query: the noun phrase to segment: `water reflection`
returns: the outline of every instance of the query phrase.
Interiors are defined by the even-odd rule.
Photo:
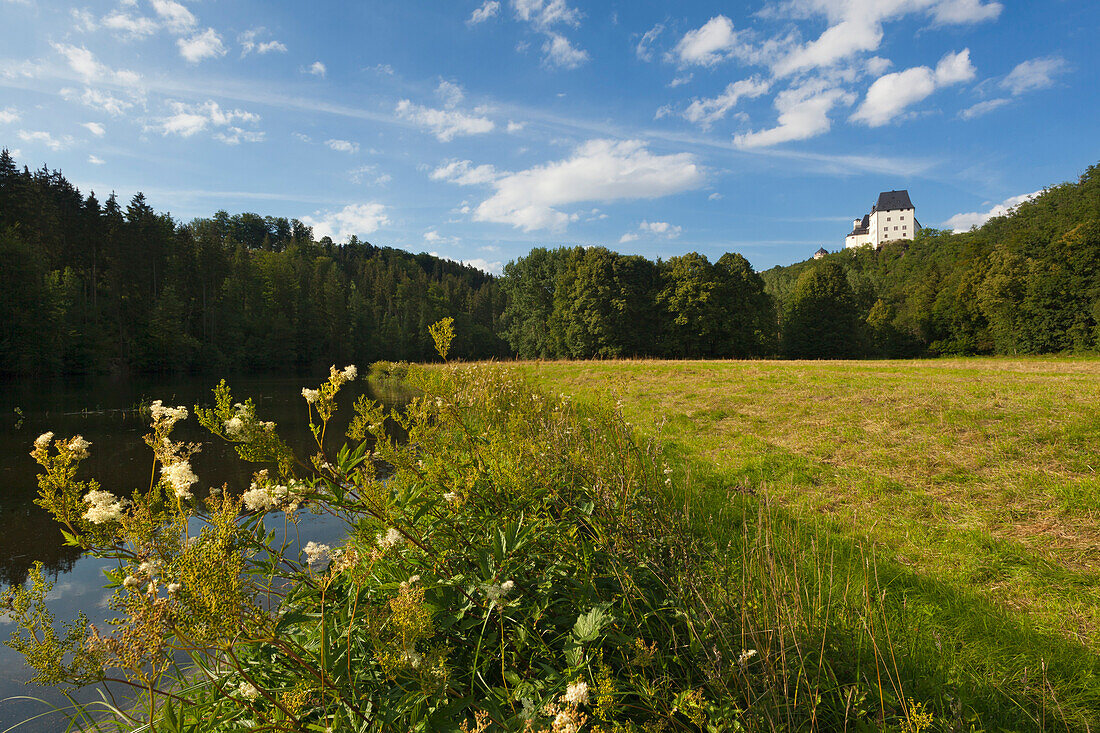
[[[71,619],[82,609],[94,619],[113,615],[106,606],[111,593],[103,588],[105,561],[82,556],[77,549],[65,546],[58,527],[48,513],[36,506],[38,465],[28,456],[33,440],[44,431],[53,431],[59,438],[80,434],[93,443],[90,458],[83,463],[78,479],[97,479],[107,491],[124,496],[149,483],[153,467],[151,453],[142,438],[148,431],[147,417],[137,408],[158,398],[168,405],[211,405],[214,379],[188,378],[165,380],[97,380],[7,384],[0,387],[0,584],[22,584],[35,561],[42,561],[55,583],[49,604],[59,621]],[[306,405],[300,394],[302,386],[320,381],[323,374],[311,379],[238,377],[227,379],[236,401],[253,398],[259,419],[275,421],[288,445],[303,459],[316,452],[315,440],[308,429]],[[203,444],[191,463],[200,480],[197,490],[226,485],[230,491],[243,491],[260,465],[240,462],[231,445],[214,438],[199,426],[193,416],[175,426],[175,439]],[[345,387],[340,396],[340,411],[327,433],[326,450],[335,451],[342,443],[353,400],[364,392],[389,405],[401,404],[405,396],[391,388],[360,380]],[[0,646],[0,700],[17,694],[44,697],[60,705],[64,699],[55,692],[23,684],[31,675],[19,656],[6,646]],[[336,517],[300,512],[302,518],[297,528],[303,544],[310,540],[332,544],[340,541],[345,525]],[[43,710],[43,705],[21,701],[0,702],[0,731]],[[17,729],[21,731],[57,731],[58,720],[44,719]],[[277,512],[265,520],[270,529],[282,530],[283,515]],[[6,639],[12,624],[0,615],[0,640]],[[94,699],[94,693],[89,689],[77,699]],[[291,539],[296,540],[296,527],[290,525]]]

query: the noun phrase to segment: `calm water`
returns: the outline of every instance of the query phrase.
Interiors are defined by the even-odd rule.
[[[37,464],[28,456],[34,438],[50,429],[60,438],[80,434],[92,442],[91,457],[83,463],[80,479],[94,478],[115,495],[128,495],[135,486],[148,487],[152,468],[152,455],[142,439],[149,427],[135,407],[161,398],[166,405],[210,406],[216,379],[190,377],[158,380],[112,379],[0,384],[0,585],[22,584],[34,562],[42,560],[54,585],[49,604],[59,621],[67,621],[83,609],[94,621],[114,614],[105,606],[110,593],[102,588],[104,563],[63,545],[57,526],[47,513],[32,503],[37,494]],[[260,419],[277,421],[280,433],[302,459],[317,451],[308,427],[306,405],[300,393],[302,386],[316,387],[324,375],[312,377],[281,378],[227,377],[235,401],[253,398]],[[193,415],[176,426],[174,438],[203,444],[203,450],[191,460],[200,481],[196,489],[227,484],[231,490],[245,490],[257,465],[242,463],[227,443],[216,441],[199,426]],[[0,646],[0,730],[47,709],[40,703],[3,699],[23,695],[45,698],[61,705],[65,699],[50,690],[24,684],[32,674],[23,666],[22,657],[6,646]],[[365,391],[373,398],[395,406],[404,398],[398,393],[362,379],[343,388],[340,410],[325,447],[333,451],[340,446],[354,398]],[[305,514],[299,525],[302,541],[339,542],[345,526],[336,519]],[[60,731],[58,719],[53,717],[19,727],[18,731]],[[0,642],[7,639],[13,625],[0,615]],[[283,527],[281,513],[271,517],[272,527]],[[76,697],[96,699],[90,688]]]

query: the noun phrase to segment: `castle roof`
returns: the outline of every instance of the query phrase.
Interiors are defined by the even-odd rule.
[[[876,205],[871,211],[885,211],[909,209],[914,209],[907,190],[880,192]]]
[[[820,254],[824,255],[828,254],[828,251],[824,248],[823,247],[818,249],[815,253],[816,254]]]
[[[865,214],[862,219],[859,226],[855,227],[851,233],[847,236],[868,234],[869,228],[869,214]]]

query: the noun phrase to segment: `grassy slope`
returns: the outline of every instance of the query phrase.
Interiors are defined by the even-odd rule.
[[[704,511],[720,517],[731,493],[763,495],[802,525],[820,527],[858,548],[872,547],[884,573],[920,601],[930,629],[957,630],[975,668],[985,665],[987,676],[1004,673],[1006,689],[1017,683],[1026,688],[1036,660],[1061,656],[1069,664],[1062,696],[1082,694],[1085,706],[1095,704],[1100,643],[1100,383],[1100,361],[1060,359],[969,359],[928,361],[801,362],[633,362],[533,363],[520,367],[551,391],[620,397],[625,417],[650,433],[659,432],[710,487]]]

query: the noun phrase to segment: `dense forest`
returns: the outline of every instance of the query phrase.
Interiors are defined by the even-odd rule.
[[[1100,167],[1093,165],[1076,182],[1053,186],[1006,216],[994,218],[981,227],[960,235],[926,228],[911,242],[889,243],[878,250],[862,248],[834,253],[821,259],[768,270],[761,274],[782,318],[781,352],[791,356],[891,356],[1092,352],[1100,350]]]
[[[219,212],[212,217],[179,224],[170,215],[154,212],[140,192],[123,208],[112,193],[102,204],[92,192],[86,198],[57,171],[19,169],[5,149],[0,159],[0,373],[27,375],[116,371],[247,370],[301,369],[316,364],[429,359],[434,351],[426,326],[444,316],[455,316],[458,335],[452,352],[466,359],[506,355],[509,347],[496,335],[505,301],[497,280],[479,270],[449,261],[356,240],[334,245],[327,237],[315,242],[311,229],[296,220]]]
[[[123,208],[112,193],[102,204],[92,192],[86,198],[57,171],[19,169],[5,150],[0,165],[0,373],[25,374],[216,369],[283,370],[328,363],[431,359],[433,350],[426,326],[447,315],[456,317],[455,357],[608,358],[883,357],[1100,351],[1100,169],[1091,166],[1078,182],[1053,186],[1036,198],[966,234],[924,229],[911,241],[839,252],[757,274],[740,254],[726,253],[712,263],[698,252],[655,261],[598,247],[537,248],[506,266],[503,279],[447,260],[361,242],[314,241],[312,230],[297,220],[223,212],[183,224],[152,210],[140,192]]]

